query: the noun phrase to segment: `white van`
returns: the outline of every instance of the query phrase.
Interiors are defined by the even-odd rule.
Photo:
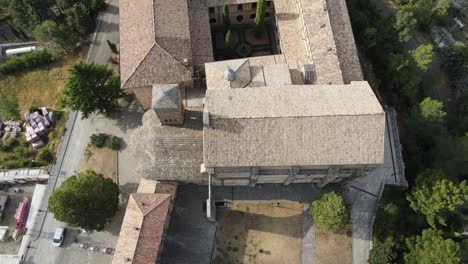
[[[57,228],[54,234],[53,241],[53,246],[56,247],[60,247],[62,244],[64,239],[65,229],[60,227],[58,228]]]

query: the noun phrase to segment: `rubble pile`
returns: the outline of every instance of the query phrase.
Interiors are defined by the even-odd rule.
[[[33,147],[37,149],[45,145],[44,141],[41,139],[46,136],[53,122],[53,112],[48,112],[46,107],[41,107],[40,111],[34,111],[33,113],[27,112],[24,115],[26,122],[26,132],[25,134],[27,142],[32,144]]]

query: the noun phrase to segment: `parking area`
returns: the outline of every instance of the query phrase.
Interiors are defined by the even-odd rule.
[[[23,200],[24,197],[32,198],[35,186],[33,184],[29,185],[6,185],[0,188],[0,195],[7,195],[8,199],[0,222],[0,226],[8,226],[8,230],[4,241],[0,241],[0,254],[17,254],[19,248],[21,243],[22,235],[20,235],[15,241],[12,237],[15,230],[16,226],[15,212],[19,205]]]

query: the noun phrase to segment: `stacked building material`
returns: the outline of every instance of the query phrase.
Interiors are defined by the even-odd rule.
[[[29,208],[29,204],[30,200],[29,197],[24,197],[22,202],[19,205],[15,212],[15,214],[14,216],[16,220],[16,229],[19,229],[23,227],[26,222],[27,218],[27,212]]]
[[[46,109],[46,107],[41,107],[40,111],[34,111],[33,113],[27,112],[24,115],[26,122],[26,132],[25,134],[27,142],[32,144],[33,147],[37,149],[45,145],[44,140],[43,142],[42,137],[46,136],[53,121],[53,114]]]

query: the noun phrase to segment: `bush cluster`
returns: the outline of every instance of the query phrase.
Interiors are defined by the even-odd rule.
[[[27,70],[33,69],[37,67],[44,66],[54,62],[54,58],[52,56],[48,51],[44,50],[39,50],[29,53],[27,53],[17,57],[13,57],[9,59],[4,63],[0,65],[0,73],[5,74],[18,73]]]
[[[53,161],[54,157],[52,153],[48,148],[45,147],[40,150],[39,151],[37,155],[37,161],[41,162],[39,163],[47,164],[51,163]]]
[[[113,150],[118,150],[120,146],[120,140],[118,137],[102,133],[98,133],[100,134],[95,134],[91,135],[91,145],[92,145],[98,148],[101,148],[105,146]]]
[[[311,215],[315,223],[319,226],[331,231],[337,231],[344,227],[349,221],[350,214],[343,197],[339,194],[335,192],[330,192],[322,195],[319,200],[312,202],[311,209]]]

